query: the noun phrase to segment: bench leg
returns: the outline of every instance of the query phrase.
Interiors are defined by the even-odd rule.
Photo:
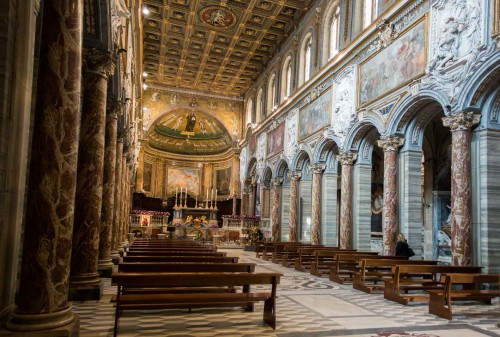
[[[254,310],[254,304],[253,302],[249,302],[244,308],[243,306],[244,310],[245,310],[249,312],[253,312]],[[243,293],[250,293],[250,285],[244,285],[243,288]]]
[[[118,304],[115,312],[115,318],[114,327],[113,336],[116,337],[118,332],[118,323],[120,312],[118,308]]]
[[[429,301],[429,313],[433,314],[440,317],[450,320],[452,320],[452,316],[451,303],[445,303],[444,295],[431,292],[430,294]]]
[[[274,331],[276,328],[276,316],[275,303],[275,299],[273,298],[269,298],[265,301],[264,305],[264,309],[263,320],[271,327],[272,327]]]

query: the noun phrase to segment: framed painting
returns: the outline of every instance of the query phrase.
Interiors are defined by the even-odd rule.
[[[218,195],[229,195],[230,193],[231,172],[232,173],[231,167],[227,167],[229,168],[220,169],[215,171],[216,186],[218,193]]]
[[[267,133],[267,157],[270,157],[283,151],[284,147],[284,138],[285,128],[285,124],[284,122],[279,125],[273,130]]]
[[[364,106],[396,90],[409,83],[416,78],[424,75],[427,61],[427,40],[426,36],[427,24],[426,16],[401,33],[399,37],[388,46],[359,65],[358,78],[359,87],[358,98],[358,107]]]
[[[176,188],[180,188],[187,189],[187,193],[192,196],[195,196],[199,194],[200,178],[200,170],[196,169],[184,169],[168,167],[167,172],[167,195],[170,196],[175,194]]]
[[[152,174],[153,168],[152,164],[147,162],[143,162],[143,190],[147,192],[151,192],[152,178]]]
[[[249,141],[249,150],[251,154],[254,154],[257,146],[257,139],[256,134],[252,133],[250,136]]]
[[[305,139],[319,131],[330,124],[332,99],[332,90],[323,90],[322,95],[308,105],[302,108],[299,112],[299,140]]]

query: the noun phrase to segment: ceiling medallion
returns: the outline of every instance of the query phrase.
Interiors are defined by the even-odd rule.
[[[208,6],[200,10],[199,15],[201,21],[211,26],[219,28],[229,28],[235,25],[236,21],[236,17],[234,13],[232,13],[229,9],[219,6]]]

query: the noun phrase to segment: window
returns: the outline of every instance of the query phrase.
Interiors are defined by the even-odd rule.
[[[280,93],[281,91],[280,97],[282,102],[285,98],[290,96],[292,91],[292,60],[290,55],[288,55],[285,59],[285,60],[283,64],[283,68],[281,70],[281,86]]]
[[[363,0],[363,29],[367,27],[373,22],[377,15],[378,10],[377,1],[378,0]]]
[[[276,74],[273,73],[268,83],[268,92],[267,99],[268,97],[267,108],[267,112],[271,112],[273,108],[276,104]]]
[[[310,79],[311,75],[311,63],[312,43],[312,39],[313,38],[309,37],[306,42],[304,50],[304,82],[308,81]]]
[[[336,6],[336,10],[335,10],[332,18],[331,19],[329,29],[329,59],[333,58],[339,51],[339,18],[340,8]]]
[[[264,112],[263,98],[263,90],[264,89],[260,88],[257,95],[256,104],[256,115],[258,120],[256,121],[258,122],[262,121],[264,116]]]
[[[247,124],[250,123],[255,123],[255,115],[253,107],[253,99],[249,99],[247,102]]]

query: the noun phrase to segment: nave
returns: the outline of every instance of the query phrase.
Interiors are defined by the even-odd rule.
[[[254,312],[246,312],[239,308],[201,309],[168,311],[164,310],[142,312],[138,311],[127,311],[120,318],[120,337],[173,336],[205,337],[220,336],[272,336],[295,337],[320,337],[333,336],[340,337],[469,337],[500,336],[500,329],[496,325],[498,317],[499,298],[494,299],[492,305],[472,304],[459,304],[454,307],[454,317],[452,322],[427,313],[428,303],[411,304],[407,307],[383,299],[383,294],[368,294],[355,290],[348,284],[341,285],[309,274],[256,258],[254,252],[243,251],[239,249],[218,249],[230,256],[238,256],[240,262],[257,263],[256,272],[278,272],[284,274],[278,287],[277,312],[277,327],[274,331],[262,321],[262,303],[257,303]],[[80,315],[80,336],[87,337],[112,336],[113,329],[114,309],[110,301],[111,296],[116,294],[116,287],[110,285],[110,279],[104,279],[104,296],[98,301],[73,302],[73,311]]]

